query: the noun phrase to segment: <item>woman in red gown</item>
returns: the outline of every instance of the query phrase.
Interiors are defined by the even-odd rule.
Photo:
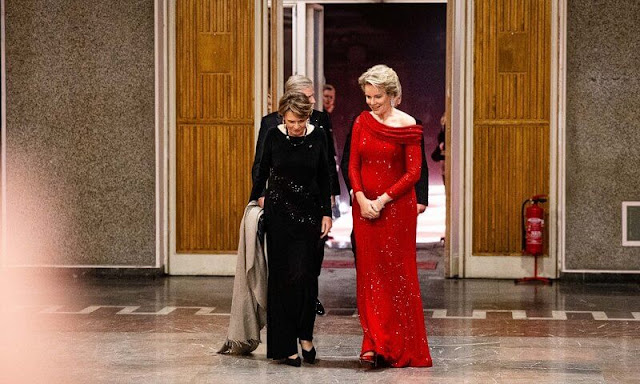
[[[371,111],[362,112],[354,122],[350,156],[349,175],[354,193],[353,219],[356,244],[357,302],[360,319],[364,334],[360,359],[363,365],[375,367],[380,364],[387,364],[393,367],[428,367],[432,365],[427,339],[416,262],[416,235],[417,217],[414,185],[420,177],[422,153],[420,143],[422,129],[411,116],[393,107],[394,100],[400,95],[400,84],[396,72],[384,65],[376,65],[360,76],[359,82]]]

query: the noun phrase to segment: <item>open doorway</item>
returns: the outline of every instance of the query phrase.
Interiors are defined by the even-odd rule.
[[[402,103],[399,108],[421,121],[424,128],[425,152],[429,169],[429,205],[426,212],[420,215],[418,221],[418,241],[419,256],[427,254],[429,260],[441,262],[444,254],[444,245],[441,241],[445,234],[446,204],[442,165],[431,158],[431,153],[438,145],[438,136],[442,129],[441,118],[445,112],[446,62],[446,36],[447,12],[445,3],[377,4],[333,4],[324,4],[324,75],[326,82],[335,88],[335,107],[331,113],[338,165],[341,159],[345,142],[353,120],[361,111],[368,109],[357,80],[366,69],[376,64],[384,63],[397,70],[402,86]],[[340,216],[335,222],[329,247],[333,250],[328,252],[329,259],[339,249],[349,249],[352,224],[348,191],[341,177]],[[443,273],[442,262],[438,271]],[[427,263],[422,266],[433,266],[433,263]]]

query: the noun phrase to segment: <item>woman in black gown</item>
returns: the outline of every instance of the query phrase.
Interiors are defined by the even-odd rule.
[[[315,317],[315,300],[318,288],[317,272],[320,254],[317,249],[324,246],[323,238],[328,234],[332,224],[326,137],[323,132],[309,124],[308,119],[312,112],[312,105],[304,94],[299,92],[291,92],[284,95],[280,101],[278,111],[283,117],[283,124],[269,130],[265,139],[263,154],[258,173],[251,195],[251,200],[257,200],[268,183],[265,195],[264,212],[266,222],[268,262],[267,341],[267,358],[283,360],[288,365],[301,366],[297,345],[300,341],[304,363],[314,363],[316,352],[312,342]]]

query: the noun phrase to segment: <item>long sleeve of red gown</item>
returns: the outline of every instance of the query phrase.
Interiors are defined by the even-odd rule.
[[[387,190],[387,194],[393,199],[395,199],[399,196],[401,196],[414,187],[420,178],[422,161],[420,143],[410,144],[405,146],[405,166],[406,170],[403,176]]]

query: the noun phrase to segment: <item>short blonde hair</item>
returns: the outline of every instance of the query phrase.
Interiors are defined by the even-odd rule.
[[[303,92],[309,88],[313,89],[313,83],[311,79],[305,76],[301,75],[293,75],[288,78],[285,84],[284,92],[286,93],[292,91]]]
[[[396,72],[391,68],[383,64],[379,64],[370,68],[359,77],[358,82],[364,92],[365,85],[369,84],[385,91],[385,93],[393,97],[401,95],[401,86]]]
[[[290,91],[283,95],[279,102],[278,113],[282,116],[284,116],[286,112],[290,111],[296,115],[305,118],[309,118],[313,111],[313,104],[310,102],[308,97],[304,93],[295,91]]]

